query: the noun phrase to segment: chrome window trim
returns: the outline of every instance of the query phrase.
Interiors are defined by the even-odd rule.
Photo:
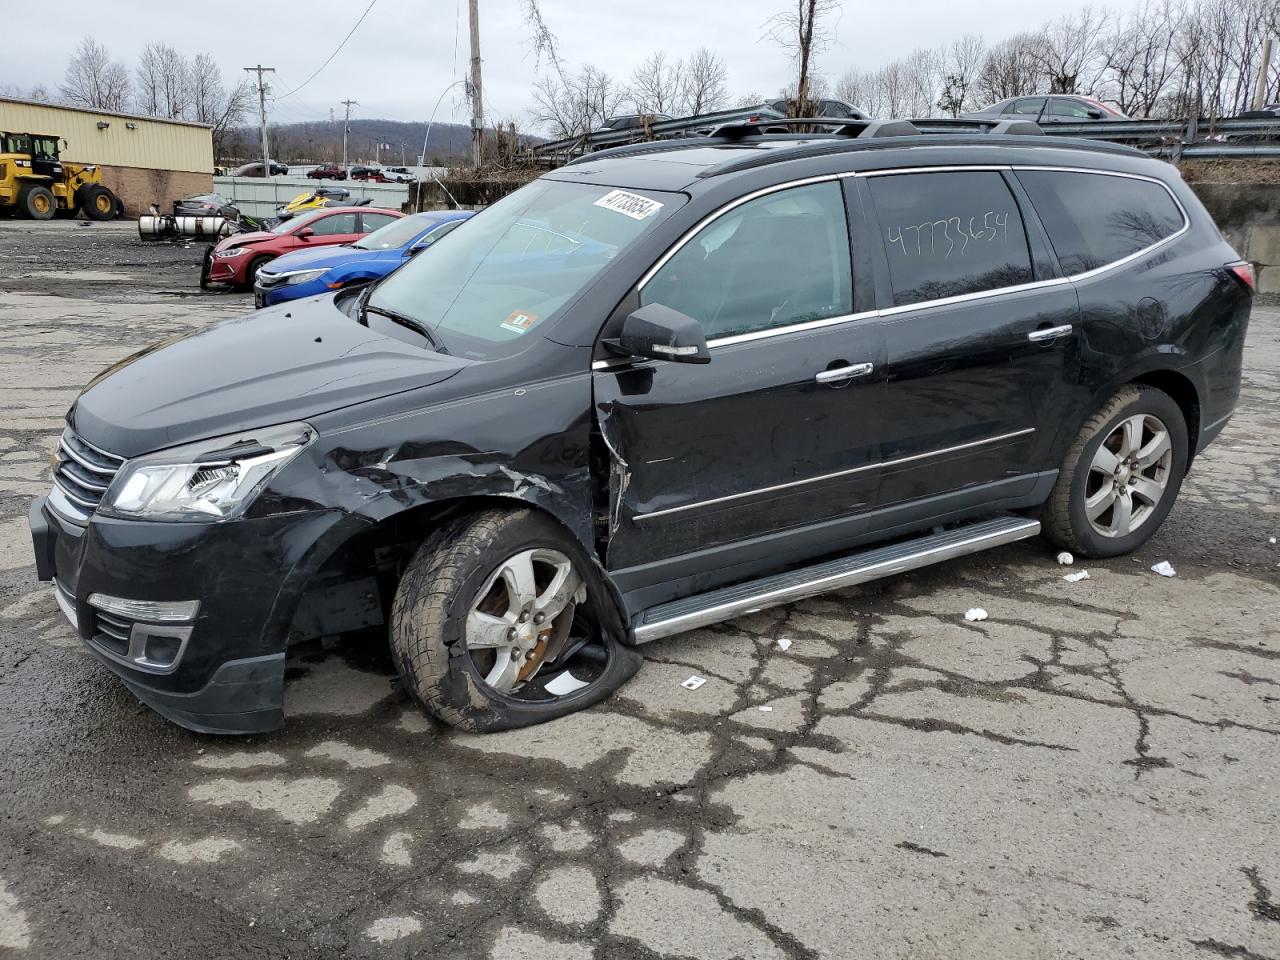
[[[1031,427],[982,439],[885,461],[879,461],[848,469],[705,500],[635,515],[634,520],[639,522],[701,508],[860,473],[873,469],[883,469],[1000,442],[1035,433],[1037,428]]]
[[[706,216],[683,234],[646,272],[635,287],[639,292],[665,264],[702,229],[737,207],[756,198],[787,189],[831,180],[948,172],[1016,172],[1022,170],[1090,174],[1139,180],[1154,183],[1162,187],[1174,202],[1184,221],[1177,232],[1123,258],[1078,274],[890,307],[708,340],[708,348],[712,349],[872,318],[889,317],[912,311],[955,304],[1084,281],[1141,258],[1183,236],[1190,228],[1190,218],[1184,206],[1167,184],[1158,178],[1140,174],[1087,167],[1024,164],[963,164],[854,171],[803,178],[759,189],[729,202]],[[609,360],[592,362],[592,370],[604,370],[619,364]],[[634,362],[623,358],[620,363]]]

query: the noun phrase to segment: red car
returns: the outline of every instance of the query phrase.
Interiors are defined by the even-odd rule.
[[[323,164],[309,171],[306,176],[310,178],[323,179],[343,180],[347,179],[347,174],[341,167],[336,164]]]
[[[281,255],[303,249],[351,243],[368,233],[404,216],[400,211],[365,207],[331,207],[304,213],[280,223],[266,232],[241,233],[224,238],[206,254],[201,277],[201,287],[214,283],[227,284],[240,288],[251,287],[257,270],[266,263]]]

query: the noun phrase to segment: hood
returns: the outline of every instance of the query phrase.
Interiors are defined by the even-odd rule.
[[[264,273],[276,274],[298,270],[328,268],[373,260],[385,259],[389,255],[398,260],[402,254],[401,250],[395,249],[372,251],[357,249],[347,246],[328,246],[319,248],[299,250],[281,256],[272,261],[263,268]]]
[[[202,330],[157,344],[116,364],[90,382],[67,415],[72,427],[90,443],[125,458],[171,446],[240,430],[311,417],[346,406],[438,383],[459,372],[469,361],[432,352],[368,329],[339,310],[328,296],[280,305],[214,324]]]
[[[248,232],[236,234],[223,238],[214,248],[220,250],[235,247],[245,246],[279,238],[281,235],[263,231]]]

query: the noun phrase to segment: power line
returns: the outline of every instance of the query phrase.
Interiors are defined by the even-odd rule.
[[[352,28],[333,52],[310,77],[297,87],[281,96],[282,98],[291,96],[306,86],[323,71],[342,49],[364,20],[378,0],[371,0],[368,6]]]

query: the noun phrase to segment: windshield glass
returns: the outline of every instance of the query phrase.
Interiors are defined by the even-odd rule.
[[[283,220],[270,228],[271,233],[279,235],[290,233],[313,220],[317,219],[321,215],[330,211],[326,208],[311,210]]]
[[[403,247],[420,233],[440,223],[439,217],[429,214],[415,214],[395,221],[372,232],[352,245],[357,248],[367,250],[384,250]]]
[[[616,256],[673,211],[683,199],[680,195],[538,179],[477,214],[454,238],[425,256],[416,258],[381,282],[370,297],[369,306],[401,313],[428,328],[451,354],[488,359],[517,352],[530,331],[546,328],[570,299],[592,282]]]

